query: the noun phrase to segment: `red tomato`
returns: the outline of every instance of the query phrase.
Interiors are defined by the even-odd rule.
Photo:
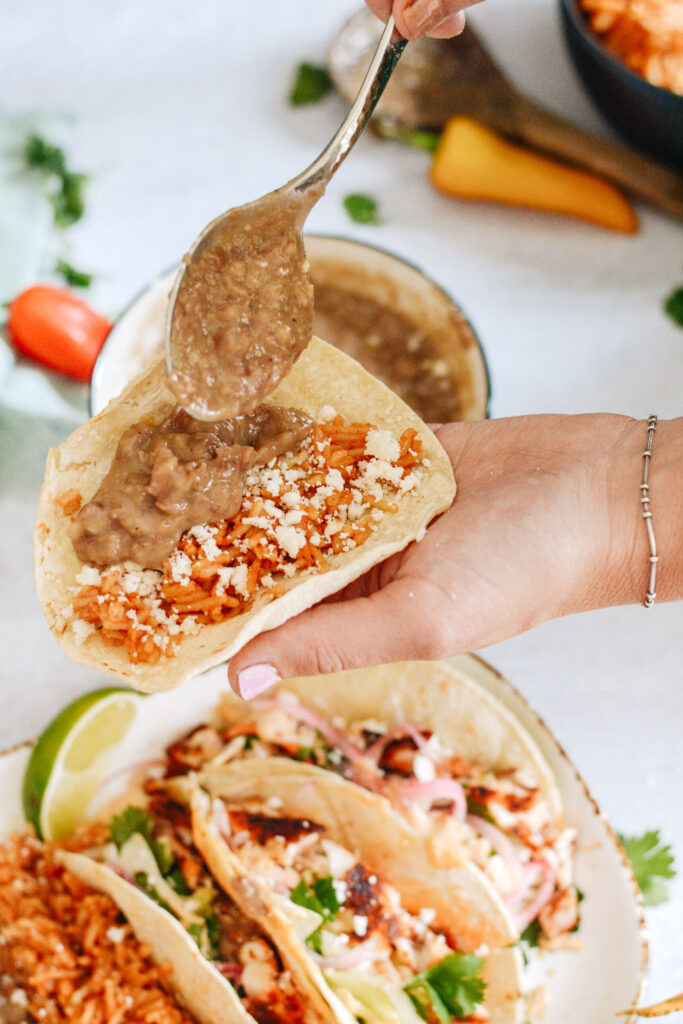
[[[50,285],[34,285],[21,293],[10,303],[8,326],[10,339],[21,353],[52,369],[83,382],[90,380],[97,356],[112,326],[110,322],[67,291]]]

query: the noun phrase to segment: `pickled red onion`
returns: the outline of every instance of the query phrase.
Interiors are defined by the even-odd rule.
[[[215,961],[214,965],[222,975],[230,979],[237,980],[241,975],[243,970],[242,966],[237,963],[225,961]]]
[[[321,715],[298,703],[280,698],[267,698],[252,701],[249,706],[256,711],[264,711],[274,709],[281,710],[303,724],[307,725],[319,732],[323,737],[327,741],[340,751],[348,760],[353,761],[363,757],[365,752],[348,740],[346,736]]]
[[[386,732],[368,747],[364,752],[365,756],[369,758],[375,763],[379,763],[386,747],[393,741],[408,737],[412,739],[418,749],[433,761],[435,756],[429,751],[424,738],[416,727],[406,723],[394,727]]]
[[[463,787],[456,781],[452,779],[439,779],[425,782],[411,781],[396,784],[395,790],[402,801],[428,799],[432,801],[441,799],[452,801],[452,812],[455,818],[461,822],[465,821],[467,810],[467,799]]]
[[[518,894],[523,875],[519,856],[512,843],[498,827],[477,815],[468,814],[465,821],[480,835],[488,841],[495,852],[502,858],[509,872],[511,883],[510,888],[506,894],[510,899]]]
[[[515,922],[521,933],[533,921],[537,918],[540,913],[550,901],[555,890],[555,873],[550,863],[544,858],[538,858],[528,862],[522,870],[524,878],[528,878],[533,868],[540,879],[540,885],[535,895],[529,903],[515,914]]]

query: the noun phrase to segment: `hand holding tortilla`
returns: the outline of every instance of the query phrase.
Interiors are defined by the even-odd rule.
[[[598,415],[569,417],[539,416],[437,427],[437,436],[449,454],[458,483],[458,496],[453,506],[431,526],[420,545],[413,544],[356,581],[335,598],[246,645],[229,663],[230,682],[247,699],[287,677],[323,673],[402,659],[442,657],[485,647],[553,618],[583,610],[642,601],[646,593],[649,551],[638,500],[645,425],[625,417]],[[658,510],[658,544],[662,553],[657,584],[658,601],[683,597],[683,560],[681,553],[683,495],[680,468],[683,463],[683,419],[658,424],[659,459],[652,461],[651,493],[661,494]]]

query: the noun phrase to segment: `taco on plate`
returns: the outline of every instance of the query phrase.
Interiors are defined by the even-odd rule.
[[[314,338],[268,402],[252,415],[217,424],[198,423],[177,408],[165,384],[165,367],[157,361],[97,416],[50,453],[38,510],[35,545],[37,593],[49,626],[66,652],[78,662],[123,678],[142,691],[165,690],[231,656],[253,636],[278,625],[336,591],[422,534],[429,521],[452,503],[456,487],[448,458],[433,434],[402,401],[340,351]]]
[[[384,822],[370,822],[358,794],[347,788],[342,794],[333,776],[315,783],[294,769],[276,778],[255,762],[225,769],[211,796],[197,787],[191,796],[195,840],[220,885],[238,903],[256,889],[279,946],[296,952],[302,968],[334,1008],[338,1022],[416,1024],[421,1020],[515,1022],[521,1010],[521,956],[516,948],[489,950],[486,939],[505,940],[495,906],[476,885],[466,890],[472,879],[452,858],[430,854],[429,845],[404,824],[393,837],[393,853],[379,835]]]
[[[350,671],[322,678],[289,679],[272,695],[246,703],[229,693],[223,697],[215,727],[202,727],[167,749],[171,772],[205,769],[201,777],[209,782],[226,765],[256,762],[279,779],[292,761],[315,782],[331,774],[351,788],[364,788],[364,800],[385,823],[385,835],[391,833],[396,812],[421,834],[435,837],[449,849],[455,849],[488,881],[516,936],[533,924],[536,939],[550,948],[560,947],[578,922],[578,893],[571,876],[575,831],[565,827],[558,788],[542,753],[515,717],[481,687],[445,663],[414,662]]]

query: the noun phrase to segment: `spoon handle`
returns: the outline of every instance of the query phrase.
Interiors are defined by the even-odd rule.
[[[327,183],[350,151],[365,127],[406,45],[406,39],[392,40],[394,22],[393,15],[387,22],[370,65],[354,102],[341,126],[323,151],[307,169],[289,182],[285,188],[301,192],[316,184]]]

